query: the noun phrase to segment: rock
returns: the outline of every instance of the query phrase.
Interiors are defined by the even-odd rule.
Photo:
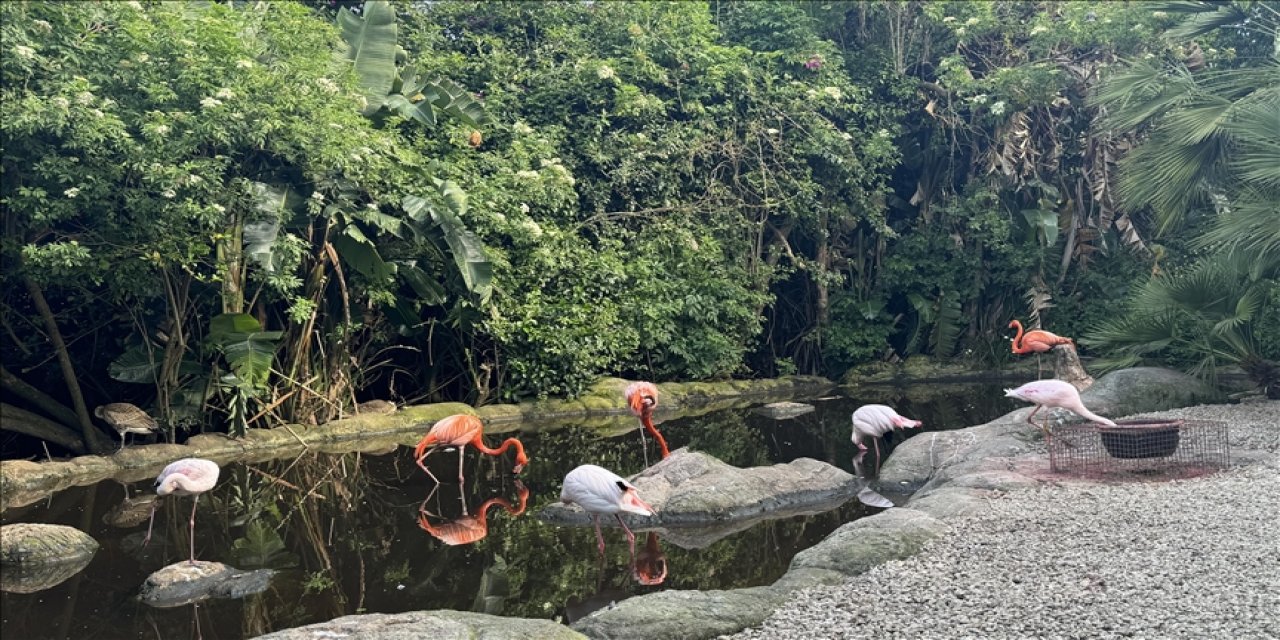
[[[1082,394],[1082,400],[1094,412],[1108,417],[1132,415],[1141,413],[1167,410],[1215,401],[1219,399],[1216,391],[1205,383],[1195,378],[1174,370],[1152,367],[1139,367],[1115,371],[1099,378],[1097,382]]]
[[[31,593],[56,586],[85,568],[99,548],[98,542],[84,532],[68,526],[32,523],[16,523],[0,527],[0,590],[17,593]]]
[[[628,526],[645,530],[681,527],[705,527],[714,523],[722,524],[768,516],[779,517],[813,511],[818,504],[825,510],[837,506],[852,497],[858,489],[856,478],[829,464],[803,457],[787,464],[739,469],[706,454],[681,448],[666,459],[629,478],[643,499],[655,509],[655,515],[647,517],[627,515]],[[591,517],[576,506],[555,503],[543,509],[539,517],[545,521],[557,524],[591,525]]]
[[[759,624],[777,607],[785,601],[787,593],[767,586],[733,590],[689,591],[671,590],[629,598],[612,607],[597,611],[573,624],[572,628],[591,638],[606,638],[610,640],[679,640],[697,638],[712,638]]]
[[[776,420],[782,420],[794,418],[815,411],[816,407],[808,404],[792,402],[776,402],[764,405],[754,410],[753,412],[768,418]]]
[[[267,569],[243,571],[218,562],[197,561],[192,563],[185,560],[167,566],[151,574],[143,584],[140,597],[142,601],[152,606],[164,608],[177,606],[212,598],[238,598],[264,591],[268,586],[274,571]]]
[[[583,640],[584,636],[552,621],[496,616],[485,614],[445,610],[416,611],[393,614],[376,613],[345,616],[326,622],[278,631],[257,637],[257,640],[418,640],[424,638],[435,640],[522,640],[528,638],[537,638],[541,640]]]
[[[905,558],[918,552],[925,542],[944,533],[947,526],[926,513],[906,508],[894,508],[872,516],[860,519],[842,526],[817,545],[799,553],[792,560],[788,574],[799,569],[815,569],[833,571],[849,576],[861,574],[871,567],[892,560]]]

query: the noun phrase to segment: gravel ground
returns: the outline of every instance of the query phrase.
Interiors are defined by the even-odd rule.
[[[1197,638],[1213,639],[1280,638],[1280,454],[1280,402],[1203,406],[1145,415],[1229,420],[1233,445],[1270,451],[1269,460],[1205,477],[1160,483],[1093,484],[1077,483],[1013,492],[992,500],[992,509],[980,516],[951,520],[948,534],[929,543],[919,555],[873,568],[842,586],[802,590],[760,626],[730,637],[775,640],[825,638]]]

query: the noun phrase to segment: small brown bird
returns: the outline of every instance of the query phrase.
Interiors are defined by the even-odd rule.
[[[361,414],[393,414],[397,409],[396,403],[386,400],[376,399],[360,403],[356,407],[356,413]]]
[[[468,143],[474,148],[479,147],[483,142],[483,137],[480,131],[474,129],[470,134],[468,139]]]
[[[127,403],[111,403],[95,408],[95,416],[103,420],[120,434],[121,440],[120,451],[124,448],[126,435],[130,433],[137,434],[151,434],[160,430],[157,421],[137,406]]]

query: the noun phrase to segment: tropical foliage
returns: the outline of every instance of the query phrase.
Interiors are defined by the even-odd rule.
[[[1209,372],[1226,362],[1266,371],[1280,347],[1275,256],[1279,256],[1276,13],[1267,3],[957,2],[315,2],[298,3],[1,3],[0,126],[4,146],[0,294],[4,398],[7,430],[90,449],[106,446],[89,413],[94,405],[126,399],[152,410],[168,428],[232,430],[284,421],[309,424],[331,419],[362,399],[496,401],[578,393],[598,375],[675,379],[840,372],[855,364],[921,354],[998,363],[1009,357],[1003,329],[1012,316],[1074,336],[1096,327],[1088,346],[1130,362],[1161,357]]]

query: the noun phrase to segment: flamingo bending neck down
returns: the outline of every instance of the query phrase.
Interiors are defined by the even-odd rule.
[[[515,483],[519,497],[518,508],[505,498],[498,495],[483,502],[473,515],[467,515],[439,525],[432,525],[428,519],[432,514],[426,510],[426,500],[420,505],[419,526],[425,531],[450,546],[465,545],[487,537],[487,512],[490,506],[497,504],[501,506],[512,516],[519,516],[525,512],[530,491],[517,479]]]
[[[458,447],[459,455],[458,480],[460,484],[465,481],[463,470],[466,446],[471,445],[484,454],[498,456],[514,445],[516,451],[516,463],[513,469],[513,473],[520,473],[528,462],[522,443],[515,438],[507,438],[498,449],[491,449],[483,443],[483,423],[475,416],[460,414],[447,417],[435,423],[428,433],[415,447],[414,455],[417,463],[434,481],[440,482],[425,465],[425,458],[438,448],[448,446]],[[464,503],[464,516],[466,511]]]
[[[1063,408],[1094,422],[1113,427],[1117,425],[1112,420],[1094,414],[1085,407],[1076,388],[1068,382],[1054,379],[1046,379],[1027,383],[1015,389],[1006,389],[1006,397],[1016,398],[1036,405],[1025,421],[1035,426],[1033,416],[1042,408]],[[1052,437],[1047,424],[1047,413],[1044,422],[1040,426],[1047,440]]]
[[[649,432],[657,442],[663,459],[669,457],[670,453],[665,439],[652,423],[652,414],[657,405],[658,393],[656,386],[648,382],[632,382],[625,390],[625,398],[633,414],[638,416],[645,431]],[[644,452],[646,466],[648,466],[647,453],[647,448]],[[641,435],[643,444],[643,431]]]
[[[595,527],[599,552],[603,558],[605,545],[600,525],[600,516],[612,514],[627,535],[631,557],[635,557],[635,536],[619,515],[624,512],[647,516],[653,515],[653,509],[640,498],[635,487],[609,470],[590,464],[577,467],[566,475],[561,494],[561,502],[576,504],[592,516]]]
[[[190,555],[189,562],[194,565],[194,533],[195,517],[199,494],[212,489],[216,483],[220,472],[219,466],[213,461],[197,458],[184,458],[167,465],[155,480],[156,493],[160,496],[172,495],[193,495],[193,504],[189,524]],[[151,536],[157,502],[152,502],[152,507],[147,534],[143,542],[144,547],[148,544]]]
[[[880,454],[878,446],[879,437],[895,429],[902,429],[920,427],[922,422],[899,415],[894,409],[888,406],[879,404],[869,404],[858,408],[852,415],[853,428],[852,433],[852,441],[858,446],[860,450],[865,452],[867,448],[863,441],[867,439],[871,440],[876,451],[877,471],[880,463]]]

